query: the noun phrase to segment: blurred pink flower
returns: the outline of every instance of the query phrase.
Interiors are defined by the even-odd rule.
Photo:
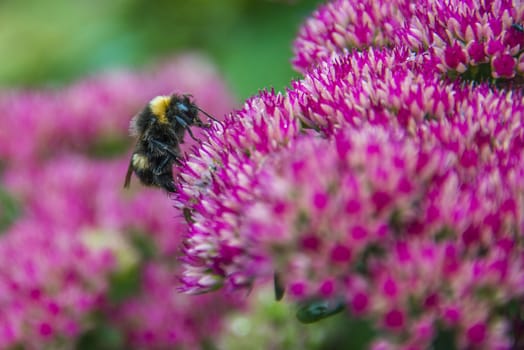
[[[7,315],[17,315],[4,320],[2,327],[8,327],[16,337],[2,338],[6,345],[52,342],[63,336],[71,342],[89,327],[89,315],[100,308],[107,292],[110,274],[124,267],[117,261],[131,249],[130,242],[125,241],[126,230],[143,227],[147,220],[136,226],[131,219],[141,222],[141,211],[132,212],[121,193],[121,178],[114,175],[125,171],[128,161],[97,161],[78,156],[71,156],[51,160],[43,165],[30,164],[27,169],[12,170],[8,168],[4,175],[4,183],[23,204],[23,216],[0,238],[0,255],[3,260],[0,271],[0,300]],[[161,196],[157,196],[157,214],[172,218],[169,204],[165,202],[163,214]],[[172,220],[164,221],[163,235],[172,235]],[[35,327],[39,330],[40,336],[36,337]],[[38,192],[33,186],[38,183]],[[18,320],[15,325],[9,320]],[[46,312],[48,305],[54,305]]]
[[[73,232],[78,232],[85,228],[97,228],[120,232],[134,230],[148,234],[155,242],[163,254],[174,254],[182,236],[173,234],[173,228],[177,231],[184,231],[184,225],[180,219],[178,221],[173,218],[172,207],[166,194],[152,189],[142,189],[125,197],[123,187],[123,180],[128,164],[128,159],[108,160],[98,160],[79,155],[64,155],[46,161],[44,164],[29,164],[23,168],[7,168],[4,174],[4,183],[17,198],[23,202],[25,215],[43,223],[59,223],[60,227],[69,229]],[[37,179],[38,192],[33,186]]]
[[[165,193],[157,190],[144,189],[125,195],[122,188],[122,177],[115,174],[125,174],[128,160],[92,160],[77,155],[50,159],[44,164],[17,171],[6,170],[5,183],[24,204],[24,215],[0,238],[0,304],[9,316],[6,320],[0,317],[0,329],[4,329],[5,336],[0,337],[4,345],[43,343],[51,344],[59,338],[65,338],[71,343],[92,326],[90,316],[94,311],[121,314],[121,317],[112,319],[114,326],[121,331],[132,346],[141,347],[145,340],[136,335],[162,324],[166,327],[165,332],[160,328],[155,328],[160,337],[147,340],[150,348],[162,348],[165,344],[189,346],[196,343],[220,328],[219,315],[234,305],[219,294],[197,299],[208,304],[198,311],[192,304],[196,301],[189,296],[176,293],[178,268],[174,264],[186,225],[181,218],[174,217],[171,203]],[[129,297],[123,304],[114,305],[107,299],[109,276],[142,264],[139,252],[133,244],[136,235],[143,235],[152,243],[155,254],[143,272],[141,294]],[[183,323],[194,318],[208,322],[204,334],[199,327]],[[159,311],[168,319],[178,320],[168,325],[155,316]],[[159,321],[155,324],[146,322],[133,324],[138,312],[141,320]],[[175,330],[177,334],[173,339],[167,336]],[[34,191],[35,178],[40,190]],[[157,294],[163,294],[172,296],[168,299]],[[222,306],[213,311],[216,303]]]
[[[107,277],[115,269],[114,256],[109,250],[93,250],[84,244],[82,234],[71,231],[55,222],[43,222],[31,219],[23,219],[16,222],[0,239],[0,306],[2,310],[0,317],[0,348],[10,348],[19,345],[38,348],[43,344],[51,344],[59,338],[68,339],[68,343],[77,337],[88,324],[87,315],[97,309],[107,287]]]
[[[193,94],[201,108],[219,117],[231,109],[233,101],[224,83],[211,63],[197,55],[184,55],[144,72],[118,71],[110,71],[78,82],[60,89],[27,90],[17,91],[8,90],[0,91],[0,105],[3,127],[0,133],[0,157],[4,160],[20,163],[28,163],[40,158],[49,158],[56,154],[71,151],[84,151],[106,137],[116,136],[127,137],[129,122],[132,116],[138,112],[155,96],[176,92]]]
[[[156,317],[158,313],[175,322],[157,331],[162,335],[147,342],[149,348],[161,348],[166,345],[190,347],[215,334],[220,327],[220,315],[236,305],[219,294],[198,299],[205,310],[189,306],[195,301],[189,296],[176,294],[179,247],[187,227],[181,215],[175,216],[169,196],[160,191],[137,185],[128,190],[123,189],[124,178],[129,161],[128,154],[116,159],[97,159],[86,155],[91,147],[105,137],[128,138],[128,125],[132,115],[145,106],[152,96],[173,92],[192,93],[200,107],[220,119],[222,113],[232,108],[232,99],[222,80],[209,62],[196,55],[186,55],[150,72],[110,72],[55,91],[48,90],[15,92],[7,90],[0,98],[0,104],[4,107],[6,128],[0,131],[0,154],[5,161],[1,177],[2,185],[21,206],[21,214],[0,238],[0,348],[74,347],[82,335],[100,326],[94,315],[103,315],[126,340],[126,346],[140,348],[145,342],[135,334],[144,334],[152,326],[157,327],[164,320]],[[130,294],[123,303],[113,303],[111,289],[115,275],[136,271],[141,292],[136,295]],[[130,317],[134,309],[142,319],[161,322],[134,324]],[[192,320],[206,323],[206,332],[188,323]],[[187,142],[183,149],[189,153],[194,143]],[[166,339],[174,329],[178,332],[175,338]],[[141,247],[137,239],[147,246]],[[122,316],[112,318],[113,313]],[[195,130],[196,136],[203,131]],[[171,299],[163,298],[170,293]],[[221,306],[213,311],[216,304]]]
[[[143,286],[139,296],[123,301],[118,307],[108,310],[113,324],[124,332],[127,346],[131,346],[135,348],[160,349],[176,348],[191,349],[199,348],[206,342],[211,341],[213,336],[220,333],[222,316],[238,303],[231,299],[222,298],[218,295],[204,295],[190,296],[177,293],[173,287],[177,282],[176,267],[156,262],[150,262],[145,265],[143,275]]]

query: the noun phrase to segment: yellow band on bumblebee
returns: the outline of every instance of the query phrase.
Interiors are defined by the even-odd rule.
[[[160,123],[168,123],[168,118],[167,120],[166,112],[171,100],[171,96],[158,96],[154,98],[153,98],[149,104],[150,107],[152,112],[153,113]]]

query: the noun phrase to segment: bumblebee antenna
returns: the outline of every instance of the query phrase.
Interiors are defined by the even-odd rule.
[[[225,125],[220,121],[213,117],[209,114],[203,110],[198,107],[196,107],[197,110],[201,112],[209,118],[217,122],[223,126]]]

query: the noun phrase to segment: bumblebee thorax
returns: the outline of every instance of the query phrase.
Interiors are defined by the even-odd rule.
[[[168,110],[171,100],[171,96],[157,96],[150,101],[149,106],[153,114],[157,119],[159,123],[165,124],[169,122],[167,115]]]

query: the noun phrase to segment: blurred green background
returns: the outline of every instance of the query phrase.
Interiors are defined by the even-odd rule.
[[[273,88],[280,90],[289,84],[290,79],[299,75],[291,70],[292,43],[300,24],[320,2],[319,0],[220,0],[171,0],[149,1],[145,0],[81,1],[55,0],[46,1],[34,0],[1,0],[0,8],[0,86],[59,86],[85,75],[114,67],[139,68],[161,57],[188,50],[206,53],[216,64],[237,97],[242,100],[264,88]]]

